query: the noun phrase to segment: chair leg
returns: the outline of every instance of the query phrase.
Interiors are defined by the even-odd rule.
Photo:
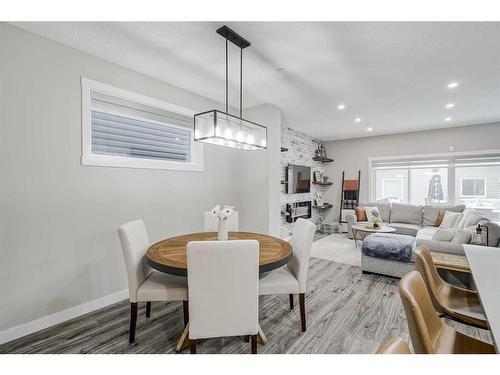
[[[191,354],[196,354],[196,340],[190,340],[190,350]]]
[[[294,308],[294,296],[293,294],[289,294],[290,309],[293,310]]]
[[[151,302],[146,302],[146,318],[149,318],[151,314]]]
[[[188,301],[183,301],[183,311],[184,326],[185,328],[189,321],[189,314]]]
[[[305,332],[306,330],[306,322],[305,303],[305,293],[300,293],[299,296],[299,303],[301,320],[301,324],[302,332]]]
[[[257,335],[251,335],[251,353],[253,354],[257,354]]]
[[[129,343],[134,343],[135,341],[135,337],[137,321],[138,304],[137,302],[129,304],[131,308],[130,313],[130,322],[129,339]]]

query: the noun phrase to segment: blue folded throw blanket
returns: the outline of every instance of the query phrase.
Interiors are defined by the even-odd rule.
[[[412,247],[415,241],[415,237],[404,235],[385,233],[375,233],[367,236],[364,240],[362,246],[362,251],[364,255],[379,258],[404,262],[409,262],[411,258]]]

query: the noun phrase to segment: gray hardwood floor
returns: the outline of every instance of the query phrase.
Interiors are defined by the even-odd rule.
[[[258,345],[258,353],[373,353],[381,343],[393,336],[409,338],[404,312],[397,291],[398,279],[375,275],[363,275],[357,267],[311,258],[309,274],[309,291],[306,296],[307,332],[301,333],[299,310],[297,304],[293,310],[289,309],[288,296],[266,296],[260,298],[260,323],[268,339],[267,345]],[[128,344],[129,301],[124,301],[0,346],[0,353],[174,353],[176,343],[183,330],[182,315],[182,303],[153,303],[151,318],[145,318],[145,304],[140,307],[135,345]],[[250,353],[250,345],[238,337],[203,340],[198,347],[198,353]],[[489,332],[462,326],[453,322],[447,322],[463,332],[490,342]]]

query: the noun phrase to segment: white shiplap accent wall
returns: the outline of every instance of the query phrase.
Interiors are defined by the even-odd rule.
[[[281,181],[286,180],[286,168],[288,164],[292,164],[303,165],[312,167],[312,172],[317,171],[325,172],[323,163],[313,161],[314,156],[318,140],[306,134],[282,125],[281,134],[281,145],[289,150],[281,153]],[[290,203],[310,200],[314,199],[316,191],[322,191],[324,200],[328,186],[325,187],[311,184],[311,193],[295,194],[291,195],[286,193],[286,185],[282,185],[281,199],[282,211],[286,210],[286,204]],[[293,230],[294,223],[287,223],[285,216],[281,216],[281,237],[285,239],[289,238]],[[321,222],[324,213],[316,209],[312,209],[312,220],[318,227]],[[311,181],[314,179],[311,175]]]

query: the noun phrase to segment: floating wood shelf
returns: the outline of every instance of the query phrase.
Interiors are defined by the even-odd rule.
[[[314,162],[315,161],[327,163],[328,162],[332,162],[335,160],[330,158],[324,157],[313,157]]]
[[[328,209],[333,207],[333,205],[329,203],[324,203],[323,206],[312,206],[313,208],[320,209]]]
[[[287,152],[288,150],[289,149],[285,147],[281,147],[281,152]]]
[[[325,182],[313,181],[312,184],[326,186],[331,185],[334,183],[332,182]]]

